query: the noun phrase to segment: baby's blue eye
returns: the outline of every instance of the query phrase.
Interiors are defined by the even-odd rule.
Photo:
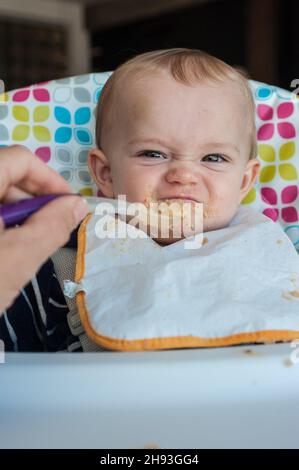
[[[218,154],[210,154],[203,157],[203,161],[205,161],[216,162],[216,163],[224,161],[224,162],[226,161],[224,157],[222,155]]]
[[[145,151],[141,153],[140,156],[143,156],[148,157],[152,159],[157,159],[161,158],[163,159],[167,157],[163,154],[157,151]]]

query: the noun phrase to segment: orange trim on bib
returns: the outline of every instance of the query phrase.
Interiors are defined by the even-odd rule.
[[[75,282],[80,282],[84,275],[85,267],[85,259],[84,259],[86,248],[86,227],[88,223],[92,216],[92,215],[93,214],[89,213],[82,222],[78,231],[78,246],[76,259],[75,278]]]
[[[204,347],[222,347],[250,343],[271,343],[280,341],[289,342],[299,338],[299,331],[295,330],[267,330],[248,333],[242,333],[216,338],[205,338],[194,336],[169,337],[145,339],[130,340],[114,338],[100,334],[94,330],[90,323],[86,305],[84,292],[78,292],[76,295],[76,301],[82,324],[89,338],[101,346],[108,349],[122,351],[134,351],[155,350]],[[84,275],[85,267],[86,233],[86,227],[92,215],[93,214],[89,214],[82,223],[78,232],[78,247],[76,265],[75,281],[80,282]]]

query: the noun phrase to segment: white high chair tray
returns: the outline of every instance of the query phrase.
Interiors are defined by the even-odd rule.
[[[281,344],[209,349],[180,350],[138,353],[108,353],[6,354],[6,363],[0,365],[1,384],[0,391],[0,448],[141,448],[147,447],[172,448],[299,448],[299,364],[293,364],[289,356],[293,351],[289,343]]]

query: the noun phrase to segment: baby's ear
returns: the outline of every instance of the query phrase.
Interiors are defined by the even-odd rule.
[[[114,198],[113,186],[110,163],[103,151],[97,148],[89,150],[88,159],[88,167],[93,179],[96,183],[97,187],[106,197],[110,198]]]
[[[248,161],[248,162],[245,169],[240,190],[240,196],[239,203],[242,203],[241,202],[249,192],[253,186],[259,172],[260,167],[260,163],[258,159],[257,158],[253,158]]]

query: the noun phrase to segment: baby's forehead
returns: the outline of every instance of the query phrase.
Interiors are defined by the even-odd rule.
[[[166,116],[172,113],[179,114],[180,108],[196,119],[198,114],[213,116],[226,116],[243,119],[248,112],[249,107],[244,91],[240,83],[229,80],[204,80],[196,83],[188,84],[184,84],[179,82],[169,74],[159,75],[153,76],[145,75],[140,77],[123,80],[119,87],[115,96],[114,106],[115,110],[114,116],[123,119],[138,121],[144,120],[148,118],[157,119],[161,116]]]
[[[162,81],[156,77],[150,80],[146,78],[123,83],[119,90],[119,100],[114,105],[122,103],[115,114],[116,119],[112,128],[117,131],[118,137],[122,136],[124,142],[143,140],[159,136],[166,142],[171,142],[173,146],[180,150],[188,141],[202,145],[206,142],[227,142],[229,138],[237,145],[243,138],[247,122],[243,95],[240,87],[228,80],[220,82],[206,80],[205,83],[198,83],[190,86],[178,83],[173,77],[168,77]],[[171,94],[167,93],[168,85],[171,90]],[[198,96],[192,92],[197,90],[199,91]],[[187,93],[188,99],[184,99]],[[181,93],[179,98],[177,93]],[[198,99],[197,104],[194,99]]]
[[[124,77],[118,84],[115,90],[114,97],[114,104],[121,106],[122,105],[140,114],[144,108],[145,104],[149,105],[157,101],[164,102],[168,100],[170,94],[173,93],[175,99],[177,91],[182,96],[188,97],[189,95],[196,98],[197,93],[199,102],[204,98],[209,98],[210,105],[220,103],[229,100],[242,107],[247,105],[247,98],[242,85],[241,80],[234,80],[220,77],[219,80],[206,79],[200,80],[190,83],[183,83],[174,78],[170,73],[163,71],[153,74],[149,72],[141,75]]]

